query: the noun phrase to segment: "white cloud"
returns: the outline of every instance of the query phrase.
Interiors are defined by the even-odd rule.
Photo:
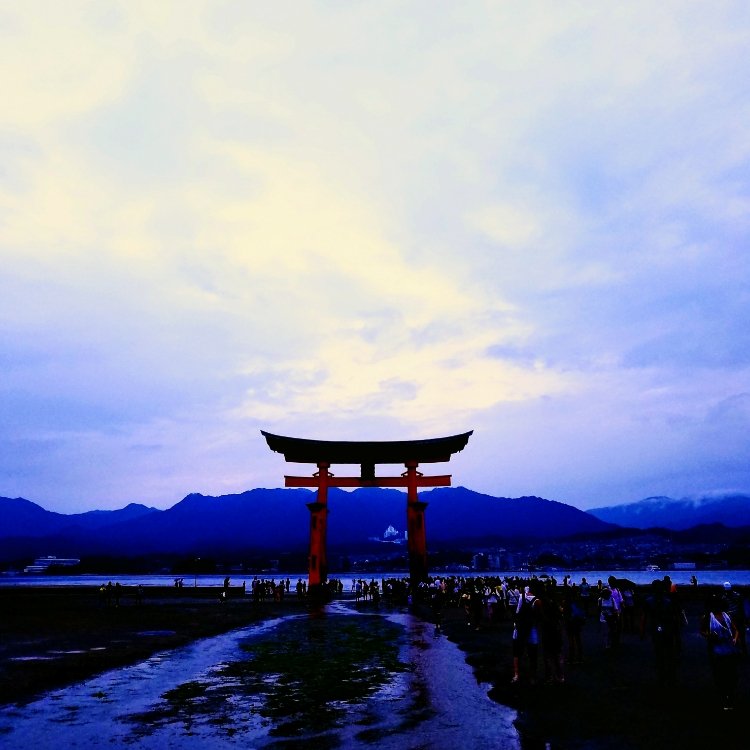
[[[408,14],[397,4],[69,3],[6,9],[0,36],[0,79],[7,105],[0,114],[0,345],[5,403],[0,494],[94,495],[105,482],[115,503],[118,479],[131,478],[154,503],[170,486],[199,484],[204,491],[272,476],[264,446],[244,442],[260,425],[329,437],[420,437],[478,426],[470,447],[483,461],[462,454],[463,483],[488,491],[600,496],[610,474],[613,494],[670,492],[676,466],[706,466],[689,481],[735,487],[743,475],[734,450],[701,450],[699,415],[739,393],[745,372],[746,263],[750,95],[746,53],[750,29],[741,2],[713,6],[641,3],[605,7],[565,4],[414,6]],[[735,425],[731,409],[715,409],[711,425]],[[98,459],[72,470],[77,449]],[[528,446],[544,447],[532,461]],[[690,426],[684,440],[674,425]]]

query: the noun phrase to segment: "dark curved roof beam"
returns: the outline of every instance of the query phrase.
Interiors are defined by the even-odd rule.
[[[408,462],[427,463],[448,462],[453,454],[462,450],[466,445],[473,431],[451,436],[420,440],[388,441],[329,441],[298,438],[275,435],[261,430],[271,451],[283,454],[286,461],[298,463],[358,464],[362,465],[389,464],[404,464]]]

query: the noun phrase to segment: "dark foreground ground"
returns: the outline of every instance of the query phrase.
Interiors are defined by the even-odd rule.
[[[668,691],[657,684],[650,641],[625,632],[618,650],[605,652],[598,624],[592,616],[584,627],[584,664],[565,666],[565,684],[545,685],[541,657],[537,684],[512,685],[511,625],[508,619],[481,623],[478,631],[468,624],[463,610],[452,609],[445,611],[443,632],[463,650],[478,679],[491,685],[490,698],[519,710],[518,723],[526,748],[621,750],[631,748],[750,748],[750,690],[747,657],[740,665],[740,697],[735,711],[723,711],[712,682],[704,642],[698,632],[705,590],[684,598],[687,617],[676,685]],[[81,587],[0,588],[0,703],[24,703],[48,690],[84,679],[105,670],[139,661],[158,651],[308,606],[292,596],[281,602],[254,603],[250,597],[232,597],[220,604],[217,590],[146,590],[146,597],[137,604],[134,591],[125,591],[118,606],[101,598],[98,590]]]
[[[584,662],[579,665],[565,665],[565,684],[545,684],[543,661],[540,653],[537,684],[512,684],[511,623],[505,620],[495,624],[484,622],[478,631],[467,625],[465,614],[456,610],[446,613],[443,630],[465,653],[479,680],[491,684],[490,698],[517,710],[520,714],[516,724],[524,738],[524,747],[533,748],[605,750],[687,748],[750,749],[750,662],[746,656],[740,662],[739,697],[734,711],[724,711],[715,689],[709,666],[705,640],[698,634],[708,590],[701,587],[683,595],[682,601],[688,622],[683,629],[676,683],[671,689],[662,688],[657,681],[652,645],[649,639],[641,640],[638,633],[624,633],[617,651],[605,650],[599,624],[592,614],[583,629]]]

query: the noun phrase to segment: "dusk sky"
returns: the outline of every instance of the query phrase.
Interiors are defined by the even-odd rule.
[[[499,496],[537,495],[585,509],[663,495],[682,497],[750,489],[750,3],[738,2],[153,2],[59,2],[1,3],[0,9],[0,496],[23,496],[51,510],[74,512],[138,502],[166,509],[191,491],[214,495],[283,485],[283,474],[312,472],[270,452],[259,430],[300,437],[350,440],[427,438],[475,430],[467,448],[447,465],[423,466],[424,472],[453,473],[454,484]]]

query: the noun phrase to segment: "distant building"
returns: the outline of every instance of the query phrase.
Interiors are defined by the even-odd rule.
[[[395,544],[403,544],[407,539],[407,535],[405,531],[402,535],[393,525],[389,525],[380,537],[370,537],[371,541],[384,542]]]
[[[24,567],[24,572],[32,574],[45,573],[51,567],[73,567],[80,564],[80,559],[74,558],[60,558],[53,556],[46,556],[35,559],[34,564]]]
[[[501,560],[499,554],[492,553],[487,556],[487,562],[489,570],[501,570]]]
[[[475,553],[472,558],[472,569],[478,571],[486,571],[488,568],[488,561],[487,556],[483,553]]]

